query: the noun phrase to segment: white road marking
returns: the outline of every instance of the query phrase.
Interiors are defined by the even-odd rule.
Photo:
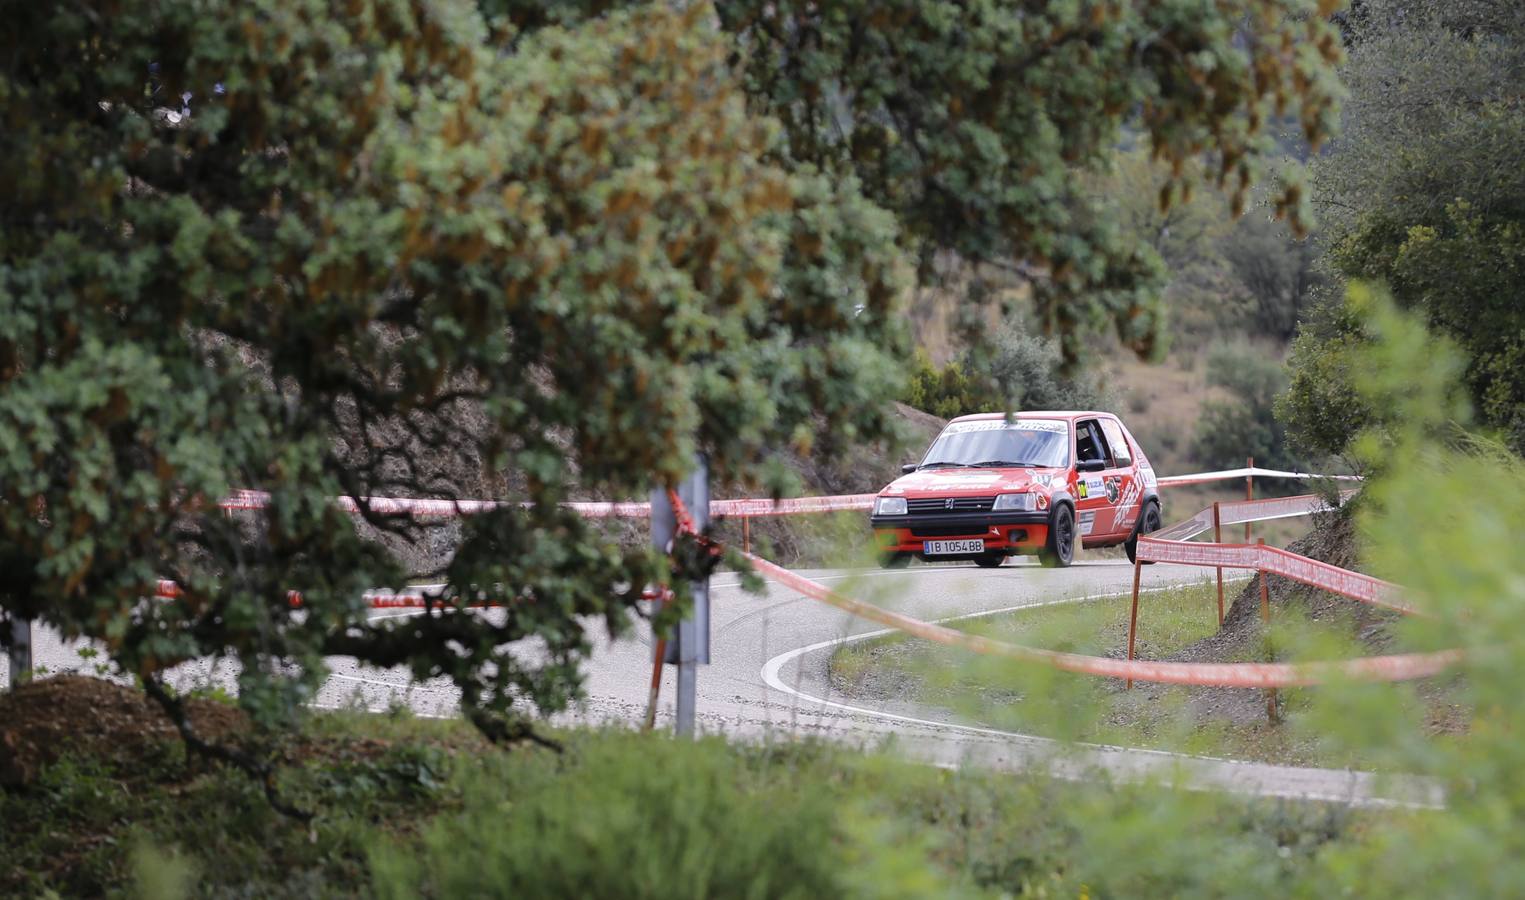
[[[1019,741],[1033,747],[1058,748],[1071,745],[1093,753],[1126,755],[1135,758],[1151,758],[1178,763],[1250,768],[1262,765],[1248,761],[1143,748],[1125,747],[1087,742],[1064,743],[1055,739],[980,726],[950,723],[852,705],[809,694],[787,684],[779,674],[786,664],[810,653],[899,633],[898,629],[887,628],[820,641],[775,656],[766,662],[760,673],[768,688],[808,702],[850,713],[943,730],[949,730]],[[1408,782],[1408,793],[1425,798],[1416,800],[1381,796],[1370,793],[1369,784],[1377,779],[1376,774],[1356,771],[1266,765],[1267,768],[1289,768],[1311,774],[1326,774],[1335,778],[1348,777],[1351,789],[1344,793],[1290,788],[1281,791],[1248,785],[1238,785],[1234,779],[1215,786],[1263,796],[1267,795],[1342,803],[1361,807],[1435,809],[1444,808],[1443,791],[1431,779],[1395,776]],[[934,619],[931,624],[942,624],[1060,605],[1117,599],[1118,593],[1103,593],[1013,606]],[[1185,782],[1182,786],[1194,789],[1212,789],[1213,784]],[[1368,783],[1367,793],[1358,793],[1358,783]],[[1249,576],[1232,580],[1247,581]],[[1107,767],[1117,775],[1116,767]]]

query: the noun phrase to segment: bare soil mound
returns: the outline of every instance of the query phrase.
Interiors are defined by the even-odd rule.
[[[140,691],[100,679],[76,675],[65,675],[26,683],[0,696],[0,785],[15,786],[32,783],[45,767],[70,752],[127,765],[180,736],[162,709]],[[241,711],[213,701],[192,699],[186,703],[190,721],[202,737],[215,741],[246,731],[249,722]]]
[[[1391,644],[1390,626],[1399,619],[1399,614],[1279,577],[1271,576],[1268,581],[1268,594],[1273,617],[1285,609],[1314,622],[1346,623],[1354,637],[1372,654],[1386,652]],[[1249,658],[1259,653],[1263,630],[1260,608],[1260,577],[1246,581],[1225,613],[1224,626],[1214,635],[1184,649],[1172,659],[1189,662],[1223,662]],[[1317,515],[1311,532],[1286,547],[1292,552],[1353,571],[1362,571],[1353,517],[1347,512],[1334,512]]]
[[[1273,617],[1291,614],[1347,632],[1371,656],[1395,651],[1391,627],[1401,617],[1398,613],[1365,604],[1277,576],[1268,577],[1268,597]],[[1264,575],[1245,582],[1226,613],[1223,626],[1216,634],[1190,645],[1168,659],[1185,662],[1273,661],[1266,656],[1260,606],[1260,580]],[[1354,519],[1348,509],[1316,515],[1313,527],[1305,537],[1290,544],[1287,550],[1354,571],[1362,571]],[[1195,687],[1188,689],[1189,705],[1200,720],[1226,720],[1237,724],[1265,726],[1267,712],[1264,692],[1257,689]],[[1458,733],[1466,730],[1467,712],[1455,703],[1449,680],[1432,678],[1420,684],[1432,733]],[[1163,692],[1163,686],[1145,687],[1145,697]]]

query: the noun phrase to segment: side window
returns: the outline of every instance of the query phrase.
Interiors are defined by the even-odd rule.
[[[1108,447],[1095,420],[1086,420],[1077,424],[1077,461],[1099,460],[1108,461],[1109,457]]]
[[[1109,419],[1103,419],[1099,422],[1113,453],[1116,465],[1120,467],[1131,465],[1132,461],[1130,446],[1118,423]]]

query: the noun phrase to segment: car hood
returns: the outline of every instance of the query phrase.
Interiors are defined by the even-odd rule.
[[[1052,468],[1037,469],[1027,468],[946,468],[925,470],[909,473],[897,479],[879,493],[886,496],[947,495],[981,495],[1026,490],[1035,485],[1046,488],[1059,479],[1062,469]]]

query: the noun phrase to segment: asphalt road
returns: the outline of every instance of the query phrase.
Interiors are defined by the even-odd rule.
[[[1133,749],[1092,746],[1063,748],[1046,739],[940,721],[940,713],[904,703],[868,707],[832,692],[825,663],[836,644],[881,633],[881,627],[772,584],[762,596],[743,592],[735,575],[722,572],[712,582],[712,663],[699,669],[697,697],[698,723],[701,730],[753,740],[765,736],[816,736],[870,747],[893,737],[896,751],[937,765],[978,765],[1006,771],[1040,767],[1062,777],[1112,777],[1125,780],[1156,779],[1190,788],[1226,790],[1264,796],[1342,801],[1364,805],[1437,805],[1444,799],[1437,785],[1418,779],[1378,779],[1367,773],[1258,764]],[[929,621],[1090,597],[1098,602],[1127,603],[1133,568],[1123,560],[1083,559],[1067,570],[1050,570],[1016,560],[995,571],[960,565],[914,566],[909,569],[801,572],[852,596]],[[645,714],[651,668],[651,634],[642,627],[615,642],[603,635],[586,669],[586,701],[557,721],[591,724],[637,724]],[[329,660],[333,674],[314,702],[321,707],[357,706],[378,711],[402,702],[423,716],[455,715],[459,698],[447,682],[414,684],[406,671],[363,668],[347,657]],[[52,670],[91,669],[91,664],[47,632],[37,633],[36,663]],[[1145,589],[1210,578],[1210,571],[1157,564],[1142,570]],[[232,664],[203,662],[182,666],[175,679],[182,684],[232,681]],[[674,701],[673,669],[668,667],[659,704],[658,725],[671,726]],[[377,617],[414,614],[379,611]]]

